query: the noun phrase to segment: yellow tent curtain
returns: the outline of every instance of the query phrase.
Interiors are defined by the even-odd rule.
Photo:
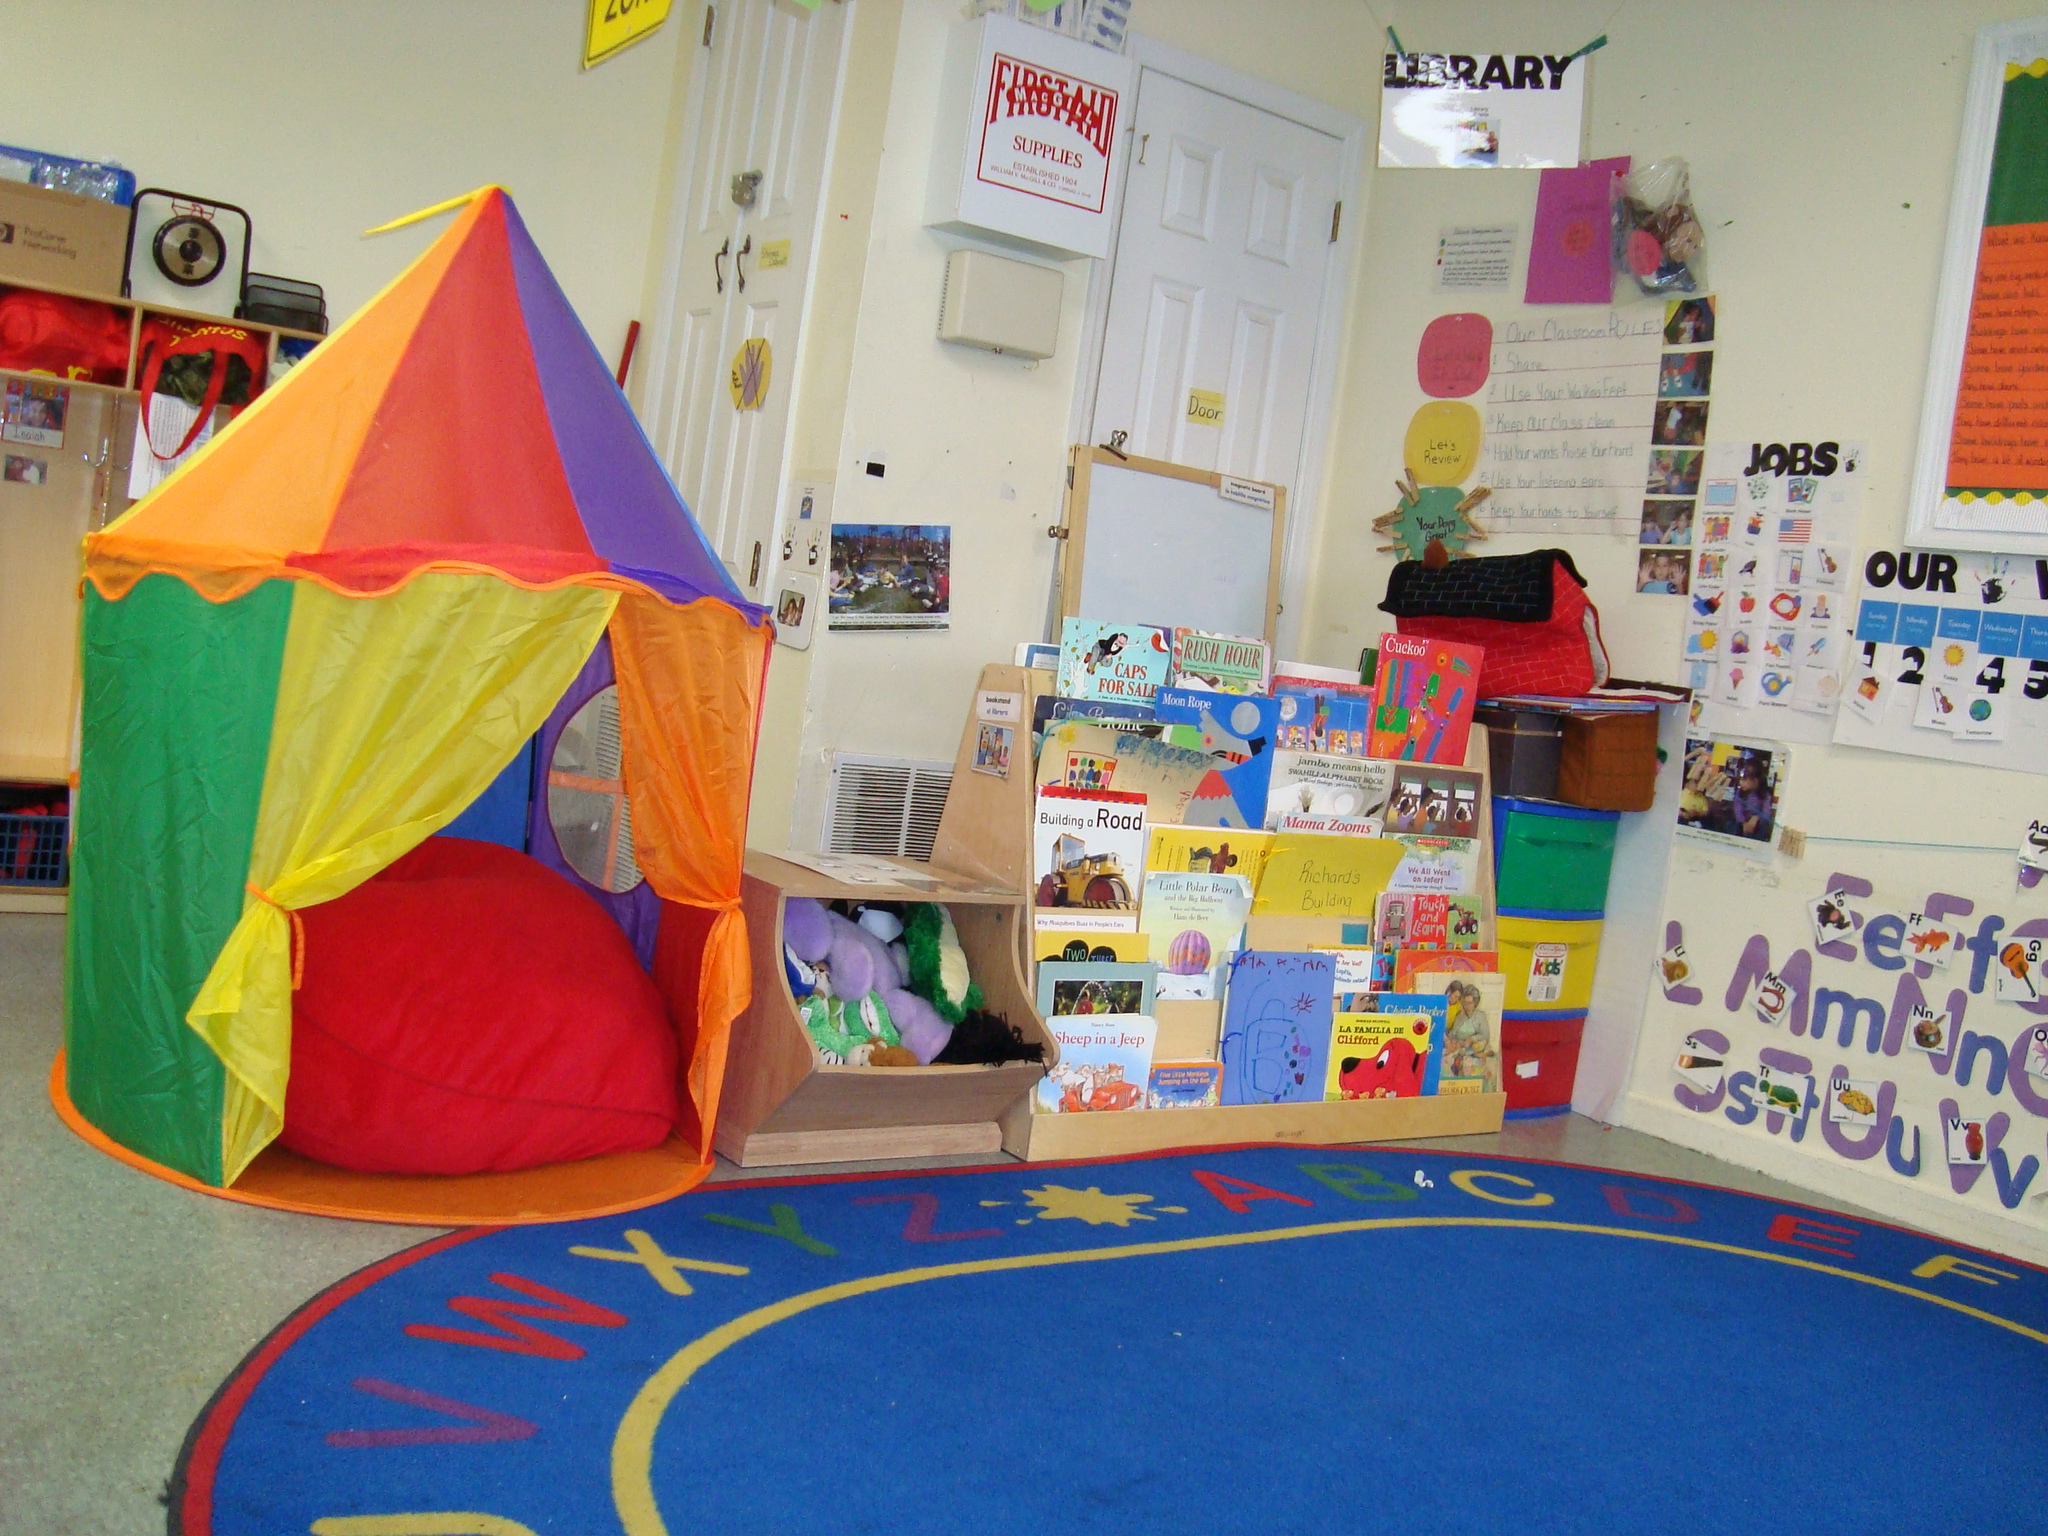
[[[298,582],[285,647],[243,912],[186,1016],[228,1071],[223,1124],[223,1182],[230,1184],[281,1128],[290,1060],[295,910],[341,897],[449,823],[504,769],[569,686],[603,633],[619,598],[614,591],[578,586],[536,592],[483,576],[426,574],[392,594],[372,599],[343,597],[314,582]]]

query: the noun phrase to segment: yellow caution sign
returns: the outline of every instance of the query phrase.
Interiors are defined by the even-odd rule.
[[[583,68],[588,69],[657,31],[670,14],[672,0],[589,0]]]

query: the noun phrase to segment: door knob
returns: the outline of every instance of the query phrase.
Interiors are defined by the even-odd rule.
[[[730,192],[732,202],[741,207],[751,207],[755,204],[764,173],[758,169],[736,173],[731,177]]]

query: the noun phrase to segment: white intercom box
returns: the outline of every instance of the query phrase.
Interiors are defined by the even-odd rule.
[[[1065,275],[1056,268],[1013,259],[977,249],[963,248],[948,253],[938,335],[940,340],[1031,359],[1051,358],[1056,348]]]
[[[956,27],[949,46],[927,207],[926,224],[956,232],[1017,242],[1035,250],[1063,258],[1106,256],[1134,96],[1132,66],[1123,56],[1001,16],[991,15]]]

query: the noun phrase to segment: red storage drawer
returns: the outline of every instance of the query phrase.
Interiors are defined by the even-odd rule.
[[[1586,1016],[1584,1012],[1505,1016],[1502,1021],[1503,1079],[1507,1096],[1507,1116],[1528,1118],[1569,1112]]]

